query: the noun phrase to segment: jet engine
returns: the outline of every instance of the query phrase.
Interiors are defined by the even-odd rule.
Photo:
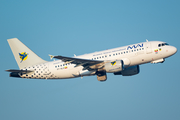
[[[118,60],[110,62],[109,62],[105,64],[105,68],[106,72],[111,73],[122,71],[124,69],[124,65],[122,60]]]
[[[130,76],[138,74],[140,70],[139,67],[139,65],[135,65],[137,66],[132,66],[124,69],[123,71],[119,72],[114,72],[114,75],[119,75],[126,76]]]

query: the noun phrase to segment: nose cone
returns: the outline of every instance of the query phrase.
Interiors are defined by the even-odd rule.
[[[173,55],[174,54],[177,52],[177,48],[172,46],[171,50]]]

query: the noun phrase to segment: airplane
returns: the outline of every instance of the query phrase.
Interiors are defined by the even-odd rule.
[[[171,46],[165,42],[159,41],[148,41],[130,45],[111,49],[78,56],[74,55],[74,57],[70,57],[62,56],[56,55],[58,56],[49,55],[51,59],[59,59],[52,61],[46,61],[41,58],[32,51],[25,45],[21,41],[16,38],[12,38],[7,40],[17,62],[19,69],[10,69],[5,71],[10,72],[10,77],[26,78],[31,79],[64,79],[96,75],[98,81],[107,81],[107,73],[112,73],[115,75],[130,76],[138,74],[140,70],[139,64],[140,65],[147,63],[164,63],[165,59],[173,55],[177,52],[177,47]]]

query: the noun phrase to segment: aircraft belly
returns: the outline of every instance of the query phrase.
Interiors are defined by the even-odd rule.
[[[131,66],[138,65],[150,62],[151,61],[151,57],[149,57],[149,55],[142,54],[140,55],[129,58],[131,62]]]
[[[57,80],[58,79],[70,78],[79,77],[79,72],[82,68],[81,67],[77,67],[77,68],[68,69],[58,70],[54,71],[55,76],[57,76]]]

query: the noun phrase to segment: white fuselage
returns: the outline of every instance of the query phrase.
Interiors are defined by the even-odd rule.
[[[123,60],[124,62],[124,66],[127,68],[131,66],[133,66],[147,63],[151,62],[154,63],[159,62],[163,62],[165,58],[166,58],[176,53],[177,49],[174,47],[169,45],[159,46],[158,45],[164,43],[160,41],[152,41],[150,42],[145,42],[131,45],[112,49],[92,53],[74,57],[77,58],[93,60],[108,61],[119,60]],[[23,69],[31,70],[35,71],[34,72],[22,75],[21,77],[24,78],[48,79],[59,79],[72,78],[76,77],[94,75],[96,71],[93,71],[83,70],[83,66],[78,66],[77,68],[75,64],[74,64],[62,62],[61,60],[57,60],[55,61],[47,62],[45,63],[27,67]]]

